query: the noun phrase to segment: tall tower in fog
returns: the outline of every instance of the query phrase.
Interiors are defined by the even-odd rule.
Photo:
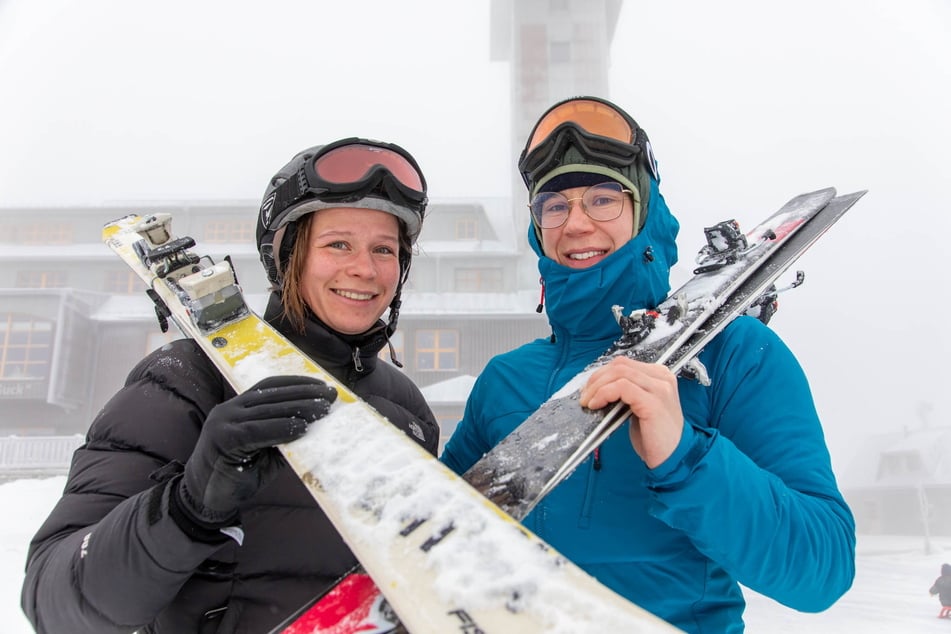
[[[623,0],[491,0],[490,54],[492,61],[510,61],[510,88],[511,115],[510,136],[511,192],[520,249],[527,252],[526,232],[529,220],[525,206],[527,194],[515,166],[519,153],[532,126],[543,111],[558,100],[572,96],[586,94],[609,98],[608,74],[611,46]],[[531,278],[535,267],[521,267]],[[520,286],[533,284],[535,280],[520,280]]]

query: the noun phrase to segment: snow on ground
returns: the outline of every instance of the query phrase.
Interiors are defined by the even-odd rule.
[[[835,606],[820,614],[803,614],[788,609],[762,596],[747,590],[748,607],[746,616],[747,632],[777,634],[800,634],[805,631],[827,634],[876,634],[951,632],[951,621],[936,619],[940,603],[926,592],[939,573],[941,564],[951,560],[951,538],[932,538],[929,543],[931,554],[926,554],[926,543],[923,537],[883,537],[859,536],[857,553],[857,574],[853,587]],[[33,632],[19,608],[19,596],[27,547],[32,536],[60,495],[65,481],[64,476],[45,479],[26,479],[0,484],[0,506],[6,517],[0,524],[0,622],[3,634],[25,634]]]

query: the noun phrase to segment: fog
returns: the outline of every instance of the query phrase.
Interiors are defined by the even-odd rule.
[[[868,188],[867,196],[800,262],[807,284],[784,297],[774,324],[808,372],[838,472],[846,468],[860,440],[870,433],[945,424],[949,416],[944,250],[951,212],[943,171],[951,165],[951,7],[941,0],[877,1],[809,0],[792,3],[763,3],[753,0],[653,2],[627,0],[623,5],[612,49],[609,97],[627,109],[649,133],[660,164],[664,196],[681,221],[681,265],[674,276],[682,281],[707,224],[733,216],[749,225],[800,192],[834,185],[842,193]],[[417,155],[431,185],[431,197],[509,196],[517,150],[510,146],[510,77],[507,62],[490,61],[489,0],[453,3],[434,0],[316,3],[281,0],[265,3],[91,0],[0,0],[0,206],[196,199],[256,199],[273,170],[301,147],[353,134],[397,141]]]

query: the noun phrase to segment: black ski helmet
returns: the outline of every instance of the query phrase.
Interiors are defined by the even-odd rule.
[[[314,146],[298,153],[272,177],[265,191],[259,212],[256,233],[257,245],[261,261],[273,288],[279,291],[297,234],[296,221],[306,215],[322,209],[337,207],[350,207],[380,210],[396,216],[409,243],[414,244],[420,233],[428,199],[426,181],[416,161],[406,150],[395,144],[360,138],[352,137],[324,145]],[[408,272],[412,254],[400,248],[401,286]]]

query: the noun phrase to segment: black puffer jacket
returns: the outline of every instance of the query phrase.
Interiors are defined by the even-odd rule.
[[[243,546],[230,540],[222,546],[191,541],[168,515],[168,482],[182,469],[197,441],[205,417],[212,408],[235,394],[204,354],[191,340],[180,340],[155,351],[138,364],[123,387],[100,412],[88,432],[86,443],[75,453],[64,494],[30,545],[21,607],[39,632],[239,632],[266,632],[356,564],[354,557],[295,475],[287,467],[240,511],[245,534]],[[438,443],[438,425],[416,386],[395,368],[376,360],[386,340],[381,336],[345,341],[313,319],[304,337],[289,335],[296,345],[434,454]],[[286,334],[290,332],[279,316],[280,307],[273,298],[265,317]]]

